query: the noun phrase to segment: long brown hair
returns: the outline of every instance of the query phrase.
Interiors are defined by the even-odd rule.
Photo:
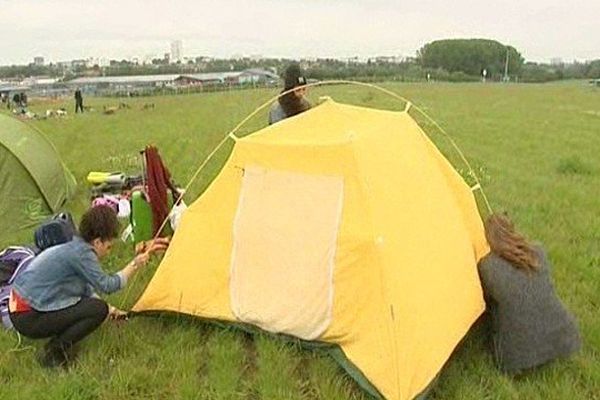
[[[529,241],[515,230],[514,225],[506,215],[494,213],[485,221],[485,235],[492,251],[497,255],[505,259],[518,268],[530,272],[537,271],[540,267],[540,261],[538,255]]]

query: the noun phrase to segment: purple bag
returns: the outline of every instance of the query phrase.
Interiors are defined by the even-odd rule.
[[[30,248],[18,246],[11,246],[0,252],[0,269],[3,273],[3,278],[0,282],[0,318],[5,329],[12,329],[12,322],[10,321],[8,308],[10,293],[14,281],[19,274],[26,269],[29,264],[35,257],[35,252]]]

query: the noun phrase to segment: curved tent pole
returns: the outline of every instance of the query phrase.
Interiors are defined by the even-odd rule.
[[[473,177],[475,181],[474,190],[479,190],[481,193],[488,211],[492,214],[492,208],[483,190],[480,180],[464,154],[451,136],[432,118],[423,110],[407,99],[389,90],[376,85],[357,81],[337,80],[330,80],[302,85],[280,93],[278,95],[271,98],[259,106],[232,129],[206,158],[198,168],[182,192],[173,206],[178,205],[182,199],[183,195],[195,180],[201,171],[217,152],[226,142],[230,138],[236,142],[239,138],[235,135],[248,121],[265,108],[281,97],[300,88],[305,88],[329,85],[346,84],[367,87],[378,90],[407,104],[402,112],[408,112],[410,108],[414,108],[438,129],[449,141],[469,170],[469,174]],[[158,232],[162,231],[168,220],[167,217],[162,223]]]
[[[236,134],[246,123],[261,111],[281,97],[294,91],[300,88],[306,88],[330,85],[346,84],[371,88],[377,90],[405,103],[405,109],[401,112],[408,112],[410,108],[414,108],[438,129],[449,141],[467,167],[470,176],[472,176],[476,183],[471,190],[479,190],[489,213],[492,214],[492,208],[485,194],[480,181],[464,154],[449,134],[432,118],[422,109],[404,97],[399,95],[392,91],[376,85],[357,81],[341,80],[330,80],[317,82],[295,87],[286,91],[284,91],[266,101],[258,107],[247,116],[231,130],[225,136],[199,166],[174,203],[171,210],[180,203],[184,195],[203,169],[214,156],[229,139],[236,141],[240,139]],[[157,238],[168,222],[170,213],[162,222],[153,240]],[[123,302],[127,299],[129,293],[129,289],[124,297]],[[128,285],[130,289],[132,285]]]

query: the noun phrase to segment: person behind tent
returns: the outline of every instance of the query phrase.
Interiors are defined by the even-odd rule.
[[[39,362],[46,367],[67,366],[75,357],[74,345],[98,328],[107,317],[116,318],[124,316],[123,312],[109,305],[96,295],[96,291],[108,294],[122,289],[139,268],[146,264],[151,253],[165,248],[166,244],[162,242],[138,255],[116,274],[107,274],[101,268],[99,260],[109,254],[114,240],[118,234],[119,226],[116,213],[109,206],[100,206],[89,209],[82,217],[79,228],[79,235],[69,242],[49,248],[41,252],[15,280],[10,296],[9,307],[9,315],[15,329],[24,336],[34,339],[50,338],[40,355]]]
[[[555,293],[550,274],[551,267],[545,250],[539,245],[533,245],[515,230],[513,223],[505,215],[493,214],[485,222],[485,234],[492,251],[479,262],[479,272],[490,318],[492,331],[491,346],[497,363],[504,372],[511,374],[517,374],[555,359],[569,356],[577,351],[582,344],[574,317],[565,309]]]
[[[74,96],[75,100],[75,113],[77,113],[79,111],[83,113],[83,99],[81,89],[78,87],[75,92]]]
[[[279,97],[278,101],[274,103],[269,112],[269,124],[275,123],[287,118],[303,112],[311,108],[311,105],[306,98],[306,80],[299,65],[293,62],[286,69],[284,75],[284,87],[283,92],[291,91]],[[291,89],[298,88],[294,90]]]

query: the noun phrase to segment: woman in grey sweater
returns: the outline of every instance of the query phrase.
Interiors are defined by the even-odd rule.
[[[485,234],[492,251],[480,261],[479,272],[491,322],[492,334],[492,347],[496,361],[502,370],[510,374],[519,374],[525,370],[548,362],[555,359],[569,356],[580,348],[581,341],[577,326],[573,317],[563,306],[555,293],[550,274],[550,265],[545,252],[540,246],[530,244],[523,236],[516,232],[512,223],[505,215],[493,214],[485,222]]]

